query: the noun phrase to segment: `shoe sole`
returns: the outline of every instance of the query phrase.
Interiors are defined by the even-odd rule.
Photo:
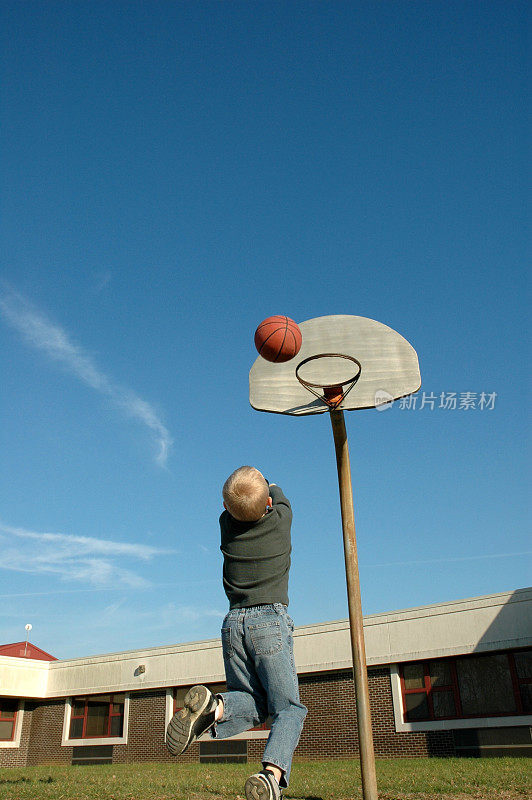
[[[245,787],[246,800],[273,800],[273,795],[271,787],[266,780],[259,777],[251,776],[245,783]]]
[[[184,699],[184,706],[174,715],[167,728],[166,743],[168,749],[172,755],[181,755],[197,737],[194,732],[194,725],[209,703],[211,695],[210,691],[204,686],[194,686],[189,690]]]

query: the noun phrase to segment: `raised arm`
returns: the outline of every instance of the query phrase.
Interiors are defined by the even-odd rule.
[[[287,516],[292,517],[292,512],[290,503],[284,494],[281,488],[274,483],[269,484],[270,495],[272,499],[272,504],[274,509],[277,510],[280,516]]]

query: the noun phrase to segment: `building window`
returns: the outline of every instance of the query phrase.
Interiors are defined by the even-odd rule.
[[[19,703],[18,699],[4,698],[0,698],[0,741],[5,742],[11,742],[15,739],[16,720]]]
[[[458,716],[458,709],[455,674],[452,663],[446,660],[431,660],[433,661],[404,664],[402,668],[402,680],[405,716],[406,721],[450,718]]]
[[[72,698],[70,720],[69,739],[81,739],[119,737],[123,736],[124,720],[124,710],[125,694],[109,694],[84,697],[78,697]]]
[[[200,763],[247,763],[247,740],[240,740],[226,739],[222,740],[200,741],[199,746],[199,759]]]
[[[532,713],[532,650],[525,650],[527,651],[515,652],[513,655],[515,666],[515,672],[522,705],[522,709],[524,713]]]
[[[400,671],[405,722],[512,715],[528,713],[532,710],[532,650],[511,653],[476,655],[403,664]]]
[[[483,716],[499,714],[517,713],[517,705],[508,660],[508,655],[495,655],[472,656],[456,659],[456,664],[463,716]]]

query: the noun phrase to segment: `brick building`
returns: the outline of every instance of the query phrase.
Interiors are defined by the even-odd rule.
[[[376,756],[530,755],[532,751],[532,588],[365,617],[364,623]],[[60,661],[30,645],[22,655],[20,643],[0,648],[0,766],[20,766],[37,764],[160,761],[174,760],[166,751],[164,740],[165,727],[190,685],[206,682],[214,691],[223,689],[224,671],[219,639]],[[295,758],[333,758],[358,756],[348,620],[297,627],[294,633],[294,648],[302,698],[309,712]],[[179,761],[214,760],[259,761],[268,732],[267,725],[229,740],[216,742],[208,738],[193,745]]]

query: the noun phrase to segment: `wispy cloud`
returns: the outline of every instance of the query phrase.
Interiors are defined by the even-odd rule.
[[[111,591],[123,591],[123,586],[114,585],[110,586],[97,586],[91,585],[90,587],[70,589],[60,588],[49,588],[44,591],[14,592],[11,591],[5,594],[0,594],[0,599],[24,598],[35,597],[39,596],[44,597],[53,595],[76,594],[99,591],[103,591],[108,594]],[[201,586],[205,587],[212,584],[219,585],[219,578],[185,579],[180,576],[178,583],[179,587]],[[177,585],[176,579],[170,582],[158,582],[157,585],[158,590],[169,588],[175,589]],[[145,588],[149,588],[152,584],[147,584]]]
[[[145,425],[155,435],[158,449],[156,460],[159,465],[165,467],[172,442],[171,435],[152,406],[127,387],[122,386],[111,379],[98,367],[92,356],[72,340],[64,329],[47,319],[43,312],[33,306],[26,298],[15,292],[7,292],[0,296],[0,313],[5,321],[22,335],[25,341],[33,347],[41,351],[50,359],[60,364],[83,383],[109,399],[129,417]]]
[[[135,596],[121,597],[112,602],[99,605],[97,600],[79,612],[66,640],[63,625],[35,618],[34,630],[43,631],[42,646],[54,655],[65,658],[127,649],[160,646],[175,643],[183,643],[219,637],[220,624],[226,613],[226,608],[219,609],[207,604],[192,607],[178,602],[159,603],[151,592],[149,599],[143,597],[140,603]],[[4,641],[14,640],[12,632],[4,634]],[[150,599],[154,602],[149,608],[145,605]]]
[[[189,626],[209,618],[218,620],[222,620],[226,614],[225,610],[204,606],[193,606],[170,602],[163,605],[147,609],[135,608],[133,615],[131,605],[124,597],[105,607],[93,622],[93,627],[100,627],[124,625],[129,621],[133,620],[136,628],[146,628],[151,631],[171,629],[175,630],[182,625]]]
[[[95,290],[98,294],[100,292],[110,284],[112,277],[112,273],[109,271],[99,272],[95,277],[96,281]]]
[[[125,559],[147,561],[164,551],[146,545],[58,533],[37,532],[6,525],[0,522],[0,543],[2,554],[0,566],[5,569],[30,573],[53,574],[66,581],[81,581],[96,587],[119,584],[136,588],[143,588],[149,586],[149,581],[135,572],[123,566]]]

